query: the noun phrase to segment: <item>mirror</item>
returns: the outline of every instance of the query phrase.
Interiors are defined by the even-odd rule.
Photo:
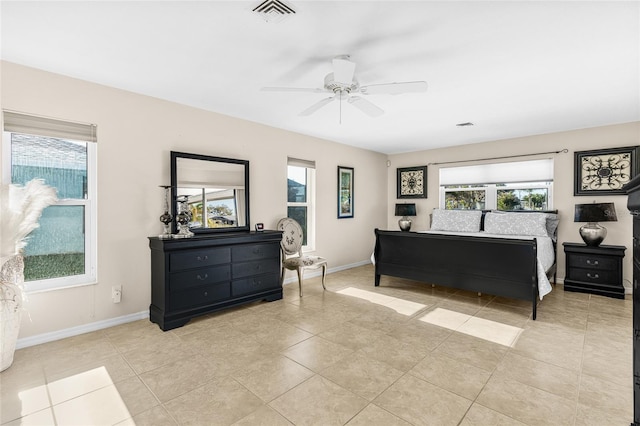
[[[249,231],[249,161],[178,152],[171,151],[171,185],[173,226],[173,232],[177,232],[177,224],[176,219],[182,207],[190,212],[189,230],[194,233],[206,233],[230,231]]]

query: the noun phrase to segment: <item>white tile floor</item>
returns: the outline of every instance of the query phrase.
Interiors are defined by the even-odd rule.
[[[380,287],[374,287],[371,265],[329,275],[325,292],[316,278],[305,281],[305,296],[299,299],[296,285],[285,286],[285,299],[270,303],[256,303],[199,318],[180,328],[163,333],[156,325],[144,320],[17,351],[13,367],[0,374],[0,425],[305,425],[309,424],[332,425],[628,425],[632,419],[632,302],[564,291],[559,285],[538,305],[538,319],[532,322],[529,303],[475,294],[385,277]]]

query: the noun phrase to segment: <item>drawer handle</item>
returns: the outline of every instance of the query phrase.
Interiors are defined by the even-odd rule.
[[[253,283],[254,286],[259,286],[261,285],[261,281],[259,280],[254,280]]]
[[[587,259],[586,262],[588,265],[597,266],[599,264],[598,260],[595,260],[593,261],[589,259]]]
[[[204,255],[206,256],[198,256],[196,257],[197,261],[204,261],[208,260],[208,255]]]
[[[207,275],[205,272],[204,277],[199,274],[197,275],[197,279],[203,281],[207,279],[208,277],[208,273]]]
[[[207,295],[208,297],[208,293],[206,290],[204,293],[205,298]]]
[[[597,274],[592,275],[591,273],[587,273],[587,277],[593,279],[597,279],[599,278],[599,274],[595,273]]]
[[[253,254],[259,254],[261,253],[261,249],[259,248],[254,248],[253,250]]]

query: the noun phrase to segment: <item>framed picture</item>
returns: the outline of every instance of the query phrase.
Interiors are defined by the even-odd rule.
[[[338,186],[337,191],[338,219],[347,218],[354,218],[354,168],[348,167],[338,166]]]
[[[427,166],[419,166],[415,167],[399,168],[397,170],[397,198],[427,198]]]
[[[621,188],[638,174],[638,146],[575,152],[574,165],[575,172],[574,181],[574,196],[624,194],[626,192]]]

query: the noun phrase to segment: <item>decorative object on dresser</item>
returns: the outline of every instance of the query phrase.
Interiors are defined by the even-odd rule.
[[[427,166],[420,166],[416,167],[397,168],[397,199],[408,198],[427,198]]]
[[[303,293],[303,277],[304,269],[313,269],[322,268],[322,286],[326,291],[325,281],[327,262],[323,257],[303,255],[301,251],[303,243],[303,231],[298,222],[290,218],[281,218],[277,224],[277,230],[282,232],[282,239],[280,243],[282,259],[281,283],[283,283],[286,270],[295,270],[297,274],[299,286],[299,296],[302,297]]]
[[[633,346],[632,355],[633,371],[634,413],[632,426],[640,426],[640,284],[640,182],[640,176],[636,176],[625,188],[628,195],[627,206],[633,217],[633,285],[632,289],[633,309]]]
[[[354,218],[354,168],[348,167],[338,166],[338,186],[337,190],[338,196],[338,219],[347,218]]]
[[[191,238],[175,239],[149,238],[151,253],[151,293],[150,320],[166,331],[186,324],[191,318],[233,306],[259,300],[275,301],[282,298],[283,294],[280,279],[280,242],[283,234],[278,231],[265,231],[261,232],[243,232],[216,234],[200,234]]]
[[[170,212],[171,206],[170,198],[171,192],[170,190],[171,186],[169,185],[161,185],[160,187],[164,189],[164,213],[160,216],[159,220],[163,225],[163,233],[158,238],[172,238],[173,236],[171,232],[171,224],[173,220],[173,217]]]
[[[586,222],[588,223],[580,227],[580,235],[584,242],[589,246],[599,246],[607,235],[607,229],[597,223],[599,222],[612,221],[617,221],[617,218],[614,203],[594,203],[590,204],[575,204],[574,222]]]
[[[625,194],[623,187],[631,181],[639,172],[638,153],[640,147],[636,146],[625,147],[575,152],[574,163],[575,172],[574,181],[574,196],[591,195]]]
[[[395,204],[395,216],[403,216],[398,220],[399,227],[401,231],[410,231],[412,224],[410,217],[416,216],[416,207],[415,203],[410,203],[406,204]]]
[[[576,243],[563,242],[566,260],[566,276],[564,282],[564,290],[589,293],[616,298],[623,299],[625,290],[623,285],[622,262],[626,246],[609,245],[591,246]]]

